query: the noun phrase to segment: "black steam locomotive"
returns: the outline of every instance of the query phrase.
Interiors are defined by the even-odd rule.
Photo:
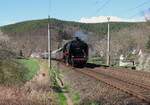
[[[63,47],[52,52],[52,59],[59,60],[59,61],[62,60],[67,64],[65,65],[78,66],[82,67],[87,63],[88,57],[88,45],[83,41],[77,37],[74,37],[74,39],[66,43]]]
[[[88,57],[88,45],[83,41],[77,37],[76,37],[71,41],[69,42],[64,45],[62,51],[63,49],[63,59],[66,64],[69,65],[69,64],[73,66],[83,66],[87,63]]]

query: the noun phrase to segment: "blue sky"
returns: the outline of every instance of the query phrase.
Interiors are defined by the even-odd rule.
[[[99,16],[114,16],[124,18],[133,18],[142,17],[142,11],[144,11],[150,8],[150,0],[0,0],[0,25],[10,24],[13,23],[27,20],[40,19],[47,18],[48,13],[49,15],[50,13],[51,17],[60,19],[65,20],[74,21],[78,21],[82,18],[85,17],[87,18]],[[49,5],[50,3],[50,7],[49,9]]]

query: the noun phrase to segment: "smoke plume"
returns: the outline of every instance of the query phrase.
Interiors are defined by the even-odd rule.
[[[87,42],[87,36],[88,36],[85,32],[81,31],[76,31],[75,33],[75,37],[78,37],[82,40],[86,42]]]

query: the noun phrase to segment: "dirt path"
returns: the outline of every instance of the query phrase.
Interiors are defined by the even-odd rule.
[[[74,105],[72,100],[71,97],[70,97],[68,92],[64,92],[64,96],[66,97],[67,101],[67,105]],[[58,62],[53,62],[54,64],[57,68],[57,70],[61,70],[60,67],[60,63]],[[60,85],[62,89],[63,88],[62,84],[58,79],[58,81],[59,87]],[[62,77],[61,80],[64,84],[65,82],[63,78]]]
[[[37,99],[42,101],[43,103],[43,105],[50,105],[54,103],[51,103],[51,98],[52,92],[50,86],[50,80],[49,73],[46,61],[41,60],[39,61],[40,67],[40,69],[36,76],[30,81],[25,84],[25,90],[29,93],[29,97],[32,98],[32,97],[34,98],[36,97]]]
[[[40,62],[40,70],[37,74],[33,79],[34,80],[29,81],[26,85],[25,87],[29,89],[31,92],[31,93],[36,91],[40,92],[38,91],[44,91],[42,90],[46,91],[52,91],[50,90],[49,90],[50,82],[49,74],[48,69],[48,68],[45,62]],[[64,93],[64,94],[67,99],[67,105],[73,105],[73,103],[71,99],[67,93]],[[52,104],[48,104],[46,105],[50,105]]]
[[[70,105],[74,105],[71,99],[68,94],[69,93],[66,93],[64,94],[67,99],[67,104]]]
[[[49,75],[48,68],[45,63],[46,62],[42,61],[44,62],[40,61],[40,69],[36,76],[30,81],[25,84],[25,87],[28,88],[32,89],[33,90],[40,90],[38,91],[45,89],[43,90],[47,89],[45,90],[49,89],[50,84],[50,80]]]
[[[30,89],[31,93],[32,92],[36,90],[41,91],[45,90],[46,91],[51,91],[49,89],[50,81],[48,69],[47,64],[46,66],[44,62],[41,62],[40,65],[40,70],[37,74],[33,79],[34,80],[29,81],[26,85],[27,88]],[[73,103],[71,99],[67,93],[64,93],[64,94],[67,99],[67,105],[73,105]],[[48,105],[50,105],[49,103]]]

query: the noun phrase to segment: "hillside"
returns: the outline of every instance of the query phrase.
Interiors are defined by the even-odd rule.
[[[44,20],[37,20],[27,21],[0,27],[1,31],[0,36],[2,40],[0,41],[2,49],[3,47],[9,49],[10,49],[18,53],[22,51],[25,56],[30,56],[32,52],[42,52],[47,51],[47,26],[48,20],[46,19],[42,19]],[[50,19],[50,26],[52,38],[52,50],[56,49],[61,46],[61,43],[65,40],[71,39],[74,36],[78,36],[82,39],[83,39],[89,44],[90,48],[90,57],[93,56],[98,56],[102,57],[103,62],[105,62],[106,51],[107,27],[107,23],[102,23],[90,24],[74,22],[58,20],[56,19]],[[130,56],[128,59],[134,58],[130,55],[134,50],[137,54],[140,49],[147,52],[150,48],[147,47],[148,42],[150,37],[150,24],[148,23],[144,23],[140,22],[140,23],[115,22],[111,22],[110,24],[111,46],[111,60],[113,65],[122,53],[126,56]]]
[[[0,28],[3,34],[9,37],[11,41],[11,42],[15,42],[10,46],[14,49],[20,50],[24,50],[25,55],[30,55],[30,52],[36,50],[43,50],[41,51],[47,50],[47,26],[48,20],[46,19],[42,19],[44,20],[35,20],[22,22],[5,26],[1,27]],[[63,39],[69,39],[73,36],[74,36],[76,32],[79,34],[85,34],[99,37],[99,39],[103,39],[107,33],[107,23],[88,24],[73,22],[57,20],[58,19],[52,19],[50,20],[51,28],[51,33],[53,41],[52,43],[53,49],[56,49],[58,46],[58,42],[59,42]],[[116,32],[124,28],[129,27],[135,26],[140,23],[111,23],[110,31],[112,32]],[[82,32],[77,32],[80,31]],[[79,36],[81,35],[77,35]]]
[[[89,24],[85,23],[81,23],[69,21],[65,21],[54,19],[50,19],[51,27],[53,29],[65,30],[66,27],[71,27],[78,28],[82,30],[93,32],[97,34],[100,34],[101,35],[106,33],[107,31],[107,23],[91,23]],[[14,24],[8,25],[1,27],[2,31],[7,32],[5,33],[21,32],[23,33],[27,31],[31,31],[36,30],[38,29],[47,27],[48,20],[46,19],[42,19],[44,20],[35,20],[22,22]],[[132,23],[122,22],[119,22],[115,23],[111,23],[111,25],[110,30],[113,31],[117,31],[123,28],[128,27],[139,24],[140,23]]]

